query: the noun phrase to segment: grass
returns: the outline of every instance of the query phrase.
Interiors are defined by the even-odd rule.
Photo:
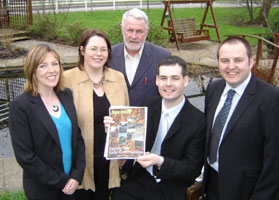
[[[23,191],[19,191],[15,192],[9,192],[1,193],[0,196],[0,200],[27,200],[27,199]]]
[[[245,23],[249,20],[248,12],[246,8],[214,8],[214,12],[216,17],[216,21],[218,26],[221,39],[222,41],[225,37],[225,35],[236,34],[247,34],[264,33],[269,31],[265,28],[253,26],[249,26]],[[68,18],[66,23],[72,23],[75,21],[80,21],[82,26],[86,28],[96,28],[104,30],[105,32],[111,27],[117,24],[120,24],[122,15],[126,10],[116,10],[114,11],[104,11],[82,12],[75,12],[69,13]],[[195,18],[197,26],[201,23],[205,8],[175,8],[174,6],[173,12],[174,18]],[[162,17],[163,9],[150,9],[149,12],[145,9],[144,9],[147,14],[149,18],[150,22],[160,25]],[[207,16],[206,23],[209,24],[213,24],[213,20],[210,11],[209,11]],[[211,39],[217,40],[215,29],[209,28],[210,32]],[[271,17],[275,12],[279,12],[279,8],[272,8],[270,12]],[[254,14],[256,16],[259,10],[258,8],[255,8]],[[63,31],[59,36],[67,37]],[[165,31],[165,36],[167,41],[167,31]],[[36,16],[34,16],[34,20],[36,20]],[[235,22],[239,22],[238,24]]]

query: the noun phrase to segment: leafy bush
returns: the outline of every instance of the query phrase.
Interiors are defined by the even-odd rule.
[[[42,37],[48,40],[53,40],[57,39],[59,35],[62,31],[62,27],[64,26],[65,22],[66,21],[58,18],[63,18],[67,17],[65,15],[67,14],[59,14],[45,13],[41,13],[36,15],[36,21],[35,19],[33,25],[28,28],[32,35]]]
[[[85,28],[81,26],[81,22],[79,21],[74,21],[73,23],[65,25],[65,29],[66,35],[69,39],[70,46],[71,45],[78,45],[79,40],[81,35],[85,30]]]
[[[275,12],[274,14],[269,17],[270,28],[273,33],[279,33],[279,12]]]
[[[149,24],[150,28],[150,29],[146,40],[157,45],[161,46],[165,46],[167,43],[168,39],[166,35],[165,35],[161,26],[151,23]],[[107,33],[110,40],[111,44],[116,44],[124,41],[122,36],[120,24],[116,24],[107,30]]]
[[[272,15],[270,15],[269,20],[269,26],[270,32],[279,34],[279,12],[277,12]],[[264,35],[264,38],[269,41],[274,43],[274,39],[272,35]],[[272,46],[268,44],[267,45],[268,49],[273,49],[273,46]]]
[[[56,9],[55,2],[53,1],[40,0],[40,5],[43,6],[38,9],[37,7],[37,14],[33,16],[34,21],[32,26],[27,27],[31,33],[31,35],[38,36],[42,37],[47,40],[53,40],[57,39],[60,33],[62,33],[62,29],[64,26],[67,20],[69,12],[69,7],[63,8],[59,13]]]

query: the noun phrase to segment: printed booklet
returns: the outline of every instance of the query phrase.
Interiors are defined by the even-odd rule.
[[[107,136],[104,156],[108,159],[135,159],[140,156],[144,155],[145,151],[145,145],[147,113],[147,107],[142,107],[120,106],[111,106],[109,112],[114,121],[110,126],[108,130]]]

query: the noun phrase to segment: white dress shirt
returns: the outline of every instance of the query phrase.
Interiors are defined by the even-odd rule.
[[[126,51],[125,44],[124,47],[124,52],[125,68],[127,77],[130,85],[132,85],[133,80],[136,73],[136,71],[138,67],[142,53],[144,46],[144,44],[142,47],[139,52],[134,56],[133,57]]]

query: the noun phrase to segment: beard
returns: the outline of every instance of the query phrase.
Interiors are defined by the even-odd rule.
[[[136,40],[130,39],[131,40],[126,40],[125,37],[123,37],[124,43],[126,47],[127,48],[132,51],[137,51],[141,49],[145,41],[145,38],[143,42],[138,41],[140,40]],[[134,44],[131,44],[132,43]]]

